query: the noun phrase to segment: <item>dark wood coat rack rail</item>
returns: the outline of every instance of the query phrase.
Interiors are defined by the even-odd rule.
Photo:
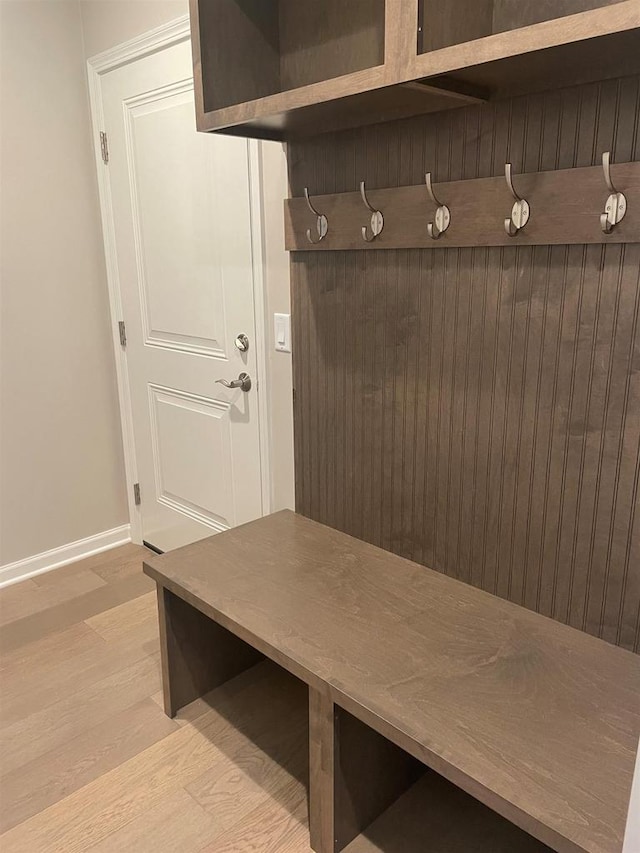
[[[497,177],[438,183],[435,176],[433,188],[439,202],[450,210],[450,226],[437,240],[429,236],[427,226],[435,217],[437,206],[429,196],[426,184],[391,188],[365,190],[371,207],[383,214],[384,225],[380,234],[369,242],[363,238],[362,229],[365,225],[371,238],[371,211],[367,209],[359,192],[311,196],[311,202],[319,215],[326,217],[327,229],[324,239],[311,243],[306,233],[310,229],[313,240],[318,240],[317,219],[304,198],[293,198],[285,200],[285,240],[288,251],[316,251],[380,249],[569,244],[626,243],[640,242],[640,162],[613,164],[611,171],[616,190],[625,194],[627,207],[624,218],[607,233],[602,230],[600,219],[610,193],[601,166],[512,175],[515,191],[530,205],[530,216],[525,226],[513,237],[506,234],[505,221],[511,214],[514,202],[505,177]]]

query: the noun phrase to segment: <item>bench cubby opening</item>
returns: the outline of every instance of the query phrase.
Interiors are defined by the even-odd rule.
[[[553,853],[550,848],[472,797],[323,695],[310,688],[310,819],[311,847],[318,853],[421,853],[428,849],[432,853],[514,853]]]
[[[426,770],[418,781],[345,848],[345,853],[423,853],[427,850],[431,853],[530,853],[554,853],[551,849],[492,811],[432,770]]]
[[[203,701],[228,723],[230,734],[220,738],[215,743],[261,787],[271,795],[296,806],[296,816],[302,823],[308,820],[309,760],[309,690],[305,682],[261,654],[252,647],[166,588],[158,587],[165,710],[171,718],[197,700]]]

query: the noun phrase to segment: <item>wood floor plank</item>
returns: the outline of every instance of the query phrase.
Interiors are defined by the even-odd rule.
[[[107,641],[113,642],[136,634],[140,639],[145,638],[150,641],[159,637],[158,624],[157,597],[154,590],[130,601],[85,620],[87,625]]]
[[[106,582],[90,569],[76,570],[74,574],[61,577],[52,578],[53,572],[48,573],[4,589],[0,590],[0,624],[7,625],[19,619],[24,619],[46,610],[54,606],[72,600],[83,593],[87,593],[105,586]],[[23,592],[22,598],[18,599],[14,596],[12,601],[12,592]],[[6,607],[4,603],[5,597],[13,606]],[[26,591],[21,590],[23,583],[27,585]]]
[[[148,556],[150,552],[146,547],[132,543],[127,544],[95,554],[69,565],[83,568],[87,568],[96,571],[103,569],[108,573],[125,561],[139,558],[143,559],[145,555]],[[71,570],[70,566],[56,571]]]
[[[116,583],[139,573],[141,564],[147,552],[145,548],[143,553],[123,558],[115,562],[111,562],[97,566],[92,570],[108,583]]]
[[[150,554],[147,548],[133,544],[129,544],[41,574],[31,578],[0,589],[0,625],[25,617],[51,606],[76,597],[81,593],[140,574],[142,559]]]
[[[0,625],[31,614],[57,603],[76,597],[81,593],[141,573],[141,562],[150,552],[144,547],[131,543],[49,571],[0,589]],[[41,589],[52,592],[52,599],[37,591]]]
[[[69,627],[30,642],[10,651],[0,651],[0,675],[9,682],[14,678],[22,678],[27,670],[32,675],[51,670],[58,662],[78,655],[92,647],[100,647],[105,645],[105,640],[82,621]]]
[[[193,782],[185,786],[187,791],[203,809],[216,818],[220,830],[231,827],[244,819],[248,820],[250,813],[268,799],[286,809],[291,809],[292,802],[305,801],[308,782],[308,727],[306,718],[300,719],[299,709],[294,709],[292,714],[273,721],[257,744],[249,741],[236,753],[226,761],[219,761]]]
[[[48,753],[10,773],[0,779],[0,798],[2,805],[0,812],[0,831],[6,831],[62,799],[175,731],[178,727],[149,698],[93,727]]]
[[[179,788],[159,801],[157,805],[94,845],[86,849],[92,853],[116,853],[116,851],[130,851],[138,853],[196,853],[217,834],[217,820],[205,812],[183,789]]]
[[[140,572],[140,564],[151,552],[145,547],[131,543],[106,554],[98,555],[89,559],[93,571],[109,583],[113,583]]]
[[[55,703],[34,709],[31,713],[0,730],[0,775],[5,775],[76,738],[84,732],[105,722],[151,696],[161,683],[161,670],[159,658],[146,656],[94,683],[66,695]]]
[[[144,658],[158,654],[158,646],[139,642],[137,638],[128,639],[121,643],[108,644],[103,638],[98,637],[100,645],[95,644],[66,659],[60,659],[50,669],[34,673],[27,670],[21,678],[9,680],[4,684],[0,699],[0,726],[9,725],[29,715],[34,709],[51,705],[72,693],[76,693],[120,671],[128,665]]]
[[[34,604],[34,599],[38,602],[38,588],[32,579],[28,579],[19,583],[5,587],[0,590],[0,624],[5,624],[9,622],[33,612]]]
[[[87,591],[84,587],[88,585],[82,581],[84,575],[93,578],[96,587],[105,585],[105,581],[89,566],[84,565],[84,561],[80,561],[34,576],[33,583],[39,588],[53,593],[53,601],[56,597],[60,601],[67,597],[73,597],[82,591]]]
[[[288,808],[272,800],[267,800],[203,848],[201,853],[238,853],[238,851],[251,851],[251,853],[311,853],[308,831],[306,795],[291,781],[287,792]]]
[[[230,760],[247,742],[258,742],[265,730],[264,708],[277,715],[286,714],[288,702],[283,690],[283,682],[288,676],[266,661],[215,690],[216,699],[210,713],[200,718],[196,726],[183,726],[162,741],[4,834],[0,839],[0,848],[4,851],[28,851],[34,853],[79,853],[96,844],[158,804],[161,799],[199,777],[216,762]]]
[[[154,586],[141,574],[137,574],[116,583],[104,585],[55,606],[16,620],[0,627],[0,648],[6,651],[16,648],[35,639],[57,631],[109,609],[150,591]]]

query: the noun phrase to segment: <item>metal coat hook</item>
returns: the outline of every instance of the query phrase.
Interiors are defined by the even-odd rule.
[[[527,201],[519,196],[516,192],[513,184],[512,175],[512,166],[510,162],[505,165],[505,178],[510,191],[515,201],[512,208],[511,217],[506,218],[504,224],[507,235],[513,237],[527,224],[530,216],[530,207]]]
[[[370,220],[371,236],[368,235],[367,226],[362,226],[362,238],[367,242],[372,242],[379,236],[383,229],[384,225],[384,220],[382,212],[374,208],[369,202],[366,195],[365,181],[361,181],[360,186],[360,192],[364,203],[372,215]]]
[[[433,190],[431,173],[429,171],[425,176],[425,181],[430,198],[437,207],[433,222],[427,223],[427,230],[430,237],[435,240],[439,238],[449,227],[451,220],[451,216],[449,208],[438,200]]]
[[[624,218],[627,208],[627,201],[624,194],[617,191],[612,181],[611,174],[611,161],[610,152],[605,152],[602,158],[602,162],[605,182],[610,194],[607,200],[605,208],[605,212],[601,214],[600,220],[603,233],[610,234],[615,226]]]
[[[317,217],[316,222],[316,228],[318,236],[318,239],[313,239],[311,229],[307,229],[306,234],[308,241],[314,245],[322,241],[326,236],[328,232],[328,220],[326,215],[320,213],[313,205],[310,200],[308,189],[306,186],[304,189],[304,194],[308,208]]]

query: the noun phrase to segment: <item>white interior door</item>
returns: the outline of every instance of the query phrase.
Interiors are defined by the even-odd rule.
[[[103,75],[102,93],[109,152],[108,172],[112,201],[118,272],[126,332],[126,357],[131,399],[143,540],[164,551],[261,516],[262,502],[251,227],[248,141],[240,139],[196,133],[195,126],[190,46],[184,42]],[[228,389],[216,380],[236,381],[243,372],[251,378],[251,390]],[[245,336],[249,348],[242,352],[236,343],[239,336]]]

